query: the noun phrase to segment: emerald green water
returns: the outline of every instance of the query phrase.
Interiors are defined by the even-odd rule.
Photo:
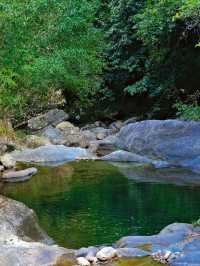
[[[1,194],[23,202],[29,207],[34,209],[39,219],[39,223],[45,230],[57,243],[66,247],[75,248],[85,246],[109,243],[113,243],[122,236],[135,234],[142,235],[148,235],[157,233],[165,226],[174,222],[191,222],[197,219],[200,214],[200,187],[191,185],[183,186],[144,182],[137,182],[130,180],[119,172],[118,168],[109,164],[102,162],[87,162],[75,162],[56,167],[38,167],[39,171],[37,175],[27,182],[15,184],[7,184],[1,187]]]

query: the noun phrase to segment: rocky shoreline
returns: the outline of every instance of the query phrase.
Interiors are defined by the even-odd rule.
[[[36,169],[27,169],[27,171],[17,172],[15,171],[16,162],[24,162],[48,164],[60,164],[69,161],[85,159],[92,160],[104,160],[109,162],[130,163],[138,163],[152,166],[156,169],[167,168],[175,168],[175,167],[187,169],[194,173],[199,174],[200,148],[200,143],[199,139],[200,131],[200,123],[192,121],[170,120],[149,120],[137,122],[135,118],[130,119],[126,121],[116,121],[107,126],[103,123],[98,121],[80,128],[67,121],[68,116],[64,111],[55,109],[32,119],[28,123],[28,129],[31,134],[27,135],[23,145],[19,147],[14,143],[5,143],[0,146],[4,148],[5,153],[0,158],[1,181],[5,182],[22,181],[29,179],[32,175],[36,173]],[[11,146],[13,152],[7,152]],[[194,177],[196,183],[197,176]]]
[[[111,246],[104,245],[97,247],[82,248],[77,250],[68,249],[57,246],[53,242],[39,226],[37,222],[37,218],[33,211],[28,208],[22,203],[0,196],[0,228],[1,232],[0,241],[0,265],[9,266],[42,266],[77,265],[84,266],[105,264],[106,265],[115,265],[116,261],[123,259],[140,259],[148,257],[156,261],[173,266],[184,265],[200,265],[200,226],[197,224],[195,225],[179,223],[172,224],[163,229],[159,234],[151,236],[128,236],[122,238]]]
[[[62,111],[56,109],[29,121],[28,125],[30,133],[26,137],[25,143],[20,147],[8,141],[1,141],[1,155],[0,160],[1,182],[22,182],[27,180],[38,171],[35,167],[22,170],[17,170],[16,162],[24,162],[57,165],[68,161],[81,160],[103,160],[116,163],[127,163],[136,162],[140,164],[149,165],[156,169],[180,167],[185,168],[196,173],[194,179],[196,185],[200,180],[199,172],[200,152],[200,123],[191,121],[169,120],[151,120],[136,122],[134,118],[125,122],[117,121],[107,126],[99,121],[79,129],[67,120],[69,116]],[[120,258],[137,258],[150,257],[154,260],[163,263],[176,266],[185,265],[200,265],[200,226],[188,224],[172,224],[163,229],[158,235],[150,236],[132,236],[124,237],[111,246],[92,247],[75,250],[70,250],[50,244],[50,239],[39,227],[34,213],[23,204],[0,196],[0,226],[1,230],[0,243],[1,254],[0,259],[0,265],[16,266],[29,265],[37,266],[48,265],[75,265],[86,266],[104,263],[110,265]],[[34,232],[34,236],[29,234]]]

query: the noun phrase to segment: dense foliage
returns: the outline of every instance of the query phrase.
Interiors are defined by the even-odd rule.
[[[140,102],[148,107],[146,111],[154,116],[169,117],[175,113],[174,103],[177,101],[188,101],[188,96],[196,93],[199,87],[200,55],[199,45],[200,33],[200,2],[197,0],[152,0],[148,1],[132,0],[120,0],[116,1],[112,1],[108,7],[111,11],[111,17],[109,21],[109,28],[106,30],[109,44],[107,50],[107,57],[110,64],[105,76],[105,82],[110,89],[114,91],[117,98],[119,91],[124,95],[128,94],[133,95],[132,100],[133,104],[138,100],[137,94],[141,98]]]
[[[58,104],[63,95],[66,102],[65,106],[74,110],[78,113],[93,106],[109,113],[107,110],[112,109],[117,112],[124,108],[128,114],[132,113],[144,117],[172,117],[177,113],[185,118],[199,119],[199,102],[200,42],[200,0],[88,0],[84,1],[76,0],[50,0],[12,0],[2,0],[0,4],[0,110],[1,116],[9,116],[15,121],[20,121],[35,113],[49,108],[51,104]]]
[[[18,0],[12,1],[6,0],[2,0],[0,4],[0,32],[1,36],[0,47],[0,110],[1,115],[6,115],[18,120],[25,118],[30,115],[43,109],[47,108],[50,103],[50,98],[55,99],[56,91],[61,90],[66,96],[67,105],[75,106],[79,105],[83,106],[90,103],[90,99],[98,87],[99,77],[104,62],[99,58],[103,45],[102,33],[93,26],[94,18],[98,5],[98,0],[87,1],[71,0],[52,1],[42,0],[37,1],[33,0]]]

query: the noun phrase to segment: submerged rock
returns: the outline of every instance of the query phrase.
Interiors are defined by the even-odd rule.
[[[119,247],[123,247],[130,248],[137,247],[143,245],[149,244],[153,245],[168,246],[179,242],[184,240],[187,236],[189,236],[192,231],[193,227],[191,224],[177,223],[175,223],[168,226],[162,230],[159,234],[150,236],[130,236],[121,238],[117,243],[118,248]]]
[[[45,163],[51,163],[59,162],[72,161],[77,159],[92,158],[91,154],[85,149],[81,148],[71,147],[67,147],[63,145],[47,145],[34,149],[25,149],[21,151],[14,151],[14,152],[10,154],[14,160],[18,161],[19,162],[26,162]]]
[[[129,179],[134,180],[137,182],[157,183],[170,184],[174,184],[179,186],[186,185],[200,185],[200,175],[197,173],[192,172],[191,170],[182,168],[162,167],[157,167],[153,166],[150,164],[139,163],[129,162],[109,162],[113,165],[118,168],[121,173]]]

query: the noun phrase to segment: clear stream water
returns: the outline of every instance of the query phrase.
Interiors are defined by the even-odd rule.
[[[91,245],[108,244],[116,241],[121,237],[127,235],[148,235],[157,233],[165,226],[174,222],[192,222],[198,218],[200,214],[200,187],[196,185],[186,185],[178,186],[174,184],[156,183],[149,178],[149,182],[130,180],[124,175],[119,170],[116,166],[103,162],[90,162],[82,161],[65,164],[57,167],[50,167],[40,166],[38,174],[26,182],[14,184],[6,184],[1,187],[1,193],[16,200],[23,202],[29,207],[35,210],[41,226],[56,242],[56,243],[69,248],[77,248]],[[148,169],[140,168],[144,176]]]

